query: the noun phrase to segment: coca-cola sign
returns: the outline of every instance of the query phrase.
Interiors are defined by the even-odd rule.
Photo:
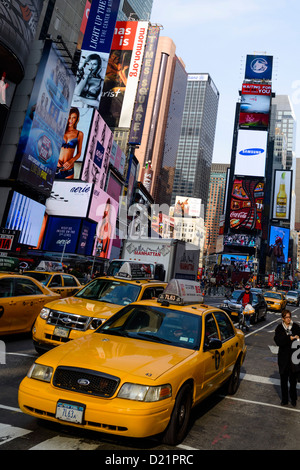
[[[238,230],[242,229],[253,230],[261,230],[261,220],[264,197],[264,182],[261,180],[239,179],[235,178],[233,184],[230,206],[230,228]]]

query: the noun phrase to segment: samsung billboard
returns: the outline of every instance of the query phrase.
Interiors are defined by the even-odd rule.
[[[234,175],[239,175],[250,176],[265,177],[265,167],[267,150],[268,132],[259,130],[239,130],[238,134],[236,155]]]

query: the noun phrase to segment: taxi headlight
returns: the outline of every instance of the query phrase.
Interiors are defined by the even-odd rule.
[[[51,367],[35,363],[34,363],[30,369],[27,375],[27,377],[47,382],[50,382],[53,372],[53,368]]]
[[[92,319],[89,325],[89,329],[96,330],[105,320],[106,319],[93,318]]]
[[[44,307],[40,312],[40,317],[45,320],[47,320],[51,311],[49,308]]]
[[[166,384],[159,386],[147,386],[131,383],[124,383],[119,392],[117,397],[136,401],[153,402],[162,400],[171,396],[172,394],[172,389],[170,384]]]

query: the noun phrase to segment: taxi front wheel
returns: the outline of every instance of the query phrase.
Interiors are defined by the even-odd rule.
[[[192,403],[192,391],[190,385],[186,384],[180,390],[176,398],[175,403],[168,426],[164,433],[162,438],[162,442],[169,445],[176,445],[180,443],[184,438],[186,434],[189,422]]]

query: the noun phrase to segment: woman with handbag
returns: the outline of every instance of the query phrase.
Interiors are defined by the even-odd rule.
[[[291,312],[285,309],[282,313],[282,322],[276,327],[275,332],[274,341],[279,348],[278,353],[278,362],[281,385],[281,394],[282,396],[281,405],[288,405],[288,394],[290,397],[292,406],[296,406],[297,402],[297,376],[298,374],[296,364],[293,363],[292,358],[293,352],[295,349],[295,343],[293,346],[293,341],[298,341],[300,337],[300,326],[291,320]],[[288,389],[288,381],[289,383],[289,392]]]

